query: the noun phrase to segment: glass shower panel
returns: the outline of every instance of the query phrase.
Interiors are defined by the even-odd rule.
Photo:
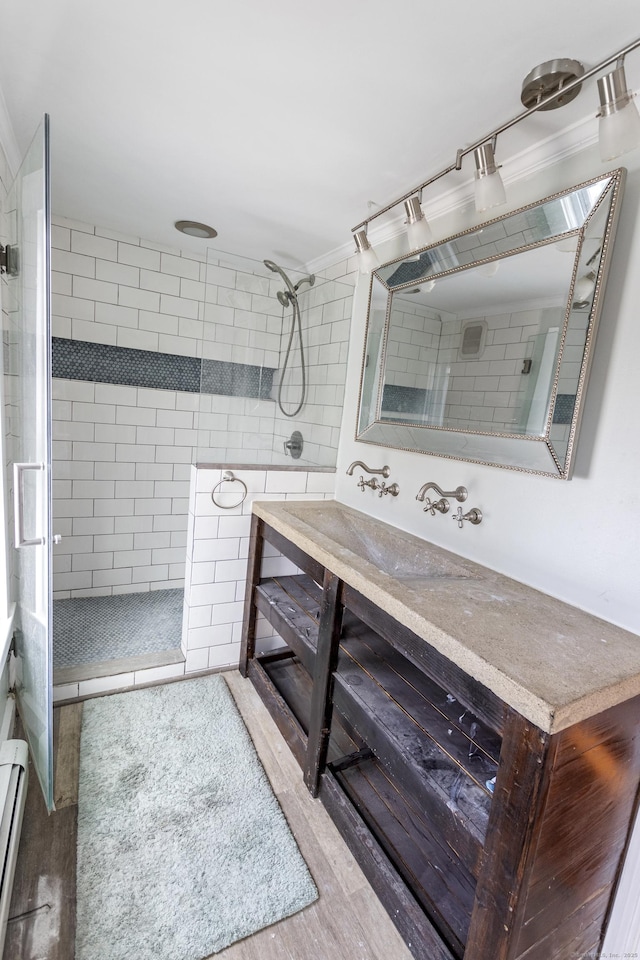
[[[16,605],[16,692],[19,710],[48,810],[53,810],[52,668],[51,645],[51,399],[49,144],[48,119],[46,115],[30,146],[7,199],[11,245],[18,252],[10,280],[9,328],[7,332],[7,365],[5,380],[8,397],[10,446],[13,471],[14,550],[12,560],[12,580]]]

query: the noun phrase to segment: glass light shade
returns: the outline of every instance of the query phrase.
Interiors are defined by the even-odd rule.
[[[372,247],[369,248],[360,252],[358,256],[358,262],[359,272],[362,274],[370,274],[379,264],[378,258]]]
[[[497,170],[487,175],[481,176],[476,175],[475,190],[475,207],[478,212],[506,203],[506,196],[504,186],[500,174]]]
[[[424,217],[415,221],[407,223],[407,235],[409,243],[409,248],[412,250],[429,245],[432,239],[432,234],[431,229],[427,221]]]
[[[377,267],[379,263],[377,255],[371,246],[366,235],[366,230],[358,230],[354,235],[354,239],[358,256],[358,269],[361,274],[367,274]]]
[[[640,116],[634,102],[630,99],[622,108],[606,115],[601,116],[599,120],[599,143],[601,160],[610,160],[635,149],[640,145]]]

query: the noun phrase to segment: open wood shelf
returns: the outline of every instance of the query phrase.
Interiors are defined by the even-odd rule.
[[[257,662],[280,698],[279,702],[274,701],[278,713],[289,712],[305,741],[308,734],[312,686],[311,678],[303,665],[291,650],[284,649],[276,653],[257,658]],[[328,756],[329,762],[337,762],[358,753],[364,746],[363,742],[349,726],[347,722],[336,718],[333,724]],[[277,723],[279,718],[274,716]]]
[[[419,806],[409,800],[377,759],[372,758],[334,774],[338,782],[375,836],[400,874],[410,886],[414,895],[424,909],[445,942],[456,956],[463,956],[475,895],[475,880],[467,871],[461,870],[456,855],[446,848]]]
[[[333,696],[336,709],[346,718],[371,749],[380,762],[425,811],[462,862],[476,875],[479,868],[491,800],[440,747],[415,724],[394,701],[362,671],[344,670],[344,658],[335,676]]]
[[[309,714],[312,686],[312,681],[307,671],[292,650],[277,651],[280,655],[277,660],[267,656],[260,656],[258,660],[273,685],[282,698],[306,737],[309,729]]]
[[[313,675],[318,641],[318,626],[322,589],[310,576],[302,575],[266,579],[256,586],[255,601],[257,609],[264,615],[280,636],[302,661],[309,674]]]
[[[476,874],[488,823],[492,795],[485,783],[496,776],[501,739],[478,722],[477,718],[354,615],[344,611],[338,664],[333,683],[333,698],[336,706],[381,762],[432,817],[462,861]],[[321,589],[307,574],[264,580],[256,589],[256,604],[294,652],[304,671],[294,670],[288,661],[271,662],[268,673],[306,735],[309,729],[312,679],[316,656]]]

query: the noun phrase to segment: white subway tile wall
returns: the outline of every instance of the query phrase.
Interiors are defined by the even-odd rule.
[[[431,422],[464,430],[472,420],[474,429],[508,433],[520,430],[526,425],[532,392],[523,361],[533,357],[549,329],[561,328],[565,308],[539,307],[498,315],[490,314],[462,319],[444,315],[434,320],[434,311],[405,297],[394,303],[392,332],[388,340],[385,367],[385,410],[394,409],[399,417],[427,413]],[[575,332],[576,345],[564,353],[558,393],[575,394],[576,370],[584,349],[584,334],[580,345],[580,332]],[[460,350],[464,328],[470,325],[481,326],[483,333],[478,356],[463,357]],[[553,434],[560,443],[564,438],[567,428],[557,429]]]
[[[54,378],[54,526],[64,541],[54,549],[54,597],[63,598],[179,587],[184,579],[189,467],[192,462],[292,463],[283,446],[294,427],[272,399],[205,394]],[[275,295],[283,282],[254,274],[255,263],[234,258],[213,262],[109,230],[55,217],[52,231],[54,337],[276,368],[286,347],[290,314],[285,317]],[[300,465],[335,465],[343,398],[354,275],[344,263],[301,294],[308,373],[308,400],[294,423],[306,439]],[[295,404],[296,372],[284,384],[285,409]],[[289,361],[294,372],[300,367],[296,346]]]
[[[182,463],[180,446],[175,457],[167,458],[166,449],[173,451],[177,422],[192,430],[195,411],[179,409],[184,395],[175,391],[150,391],[140,388],[55,378],[53,382],[54,489],[53,512],[55,532],[64,538],[54,549],[54,598],[63,598],[181,587],[184,580],[184,552],[189,485],[190,447],[187,461]],[[154,393],[161,394],[162,407],[148,395]]]
[[[251,519],[251,505],[254,500],[277,499],[332,499],[335,491],[335,471],[233,469],[233,474],[247,485],[247,495],[243,503],[231,508],[215,505],[210,493],[222,479],[224,468],[193,468],[191,475],[182,647],[186,658],[186,672],[238,664],[240,646]],[[297,568],[273,549],[267,551],[263,563],[263,575],[270,576],[297,572]],[[268,622],[260,614],[257,630],[264,650],[278,643]],[[222,504],[238,500],[235,482],[218,487],[215,498]]]
[[[438,362],[449,367],[449,381],[444,414],[447,426],[465,428],[471,419],[477,422],[474,428],[509,433],[524,427],[527,419],[530,383],[524,370],[523,360],[533,357],[537,342],[544,337],[550,328],[561,328],[564,318],[564,307],[552,308],[539,308],[498,315],[490,315],[464,320],[448,320],[442,323],[441,345]],[[487,325],[484,345],[478,358],[464,360],[459,353],[463,325],[480,321]],[[575,379],[571,391],[575,393]]]

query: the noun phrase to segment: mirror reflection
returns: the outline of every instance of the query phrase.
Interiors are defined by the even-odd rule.
[[[362,382],[358,439],[464,459],[476,460],[568,478],[588,364],[611,241],[615,204],[624,170],[608,176],[379,268],[372,278]]]
[[[544,434],[551,386],[550,372],[557,362],[573,270],[573,259],[552,244],[453,275],[429,291],[416,287],[392,294],[383,379],[381,419],[409,419],[413,422],[457,429],[480,429],[493,433]]]

